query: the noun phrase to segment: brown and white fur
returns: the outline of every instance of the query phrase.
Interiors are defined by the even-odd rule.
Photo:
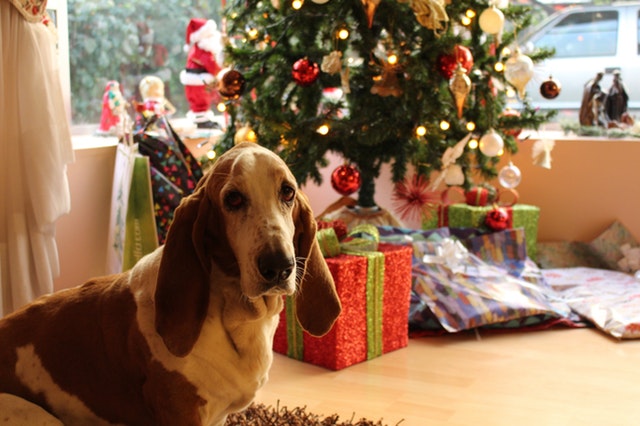
[[[49,295],[0,320],[0,393],[15,395],[51,413],[66,425],[223,425],[228,413],[244,409],[267,379],[272,359],[272,341],[285,295],[296,294],[296,313],[301,326],[314,335],[327,333],[341,309],[330,274],[315,239],[316,227],[312,212],[285,163],[271,151],[250,143],[238,145],[220,157],[190,197],[186,197],[177,209],[165,245],[142,259],[130,272],[94,279],[79,287]],[[11,415],[11,407],[0,408],[0,422]]]

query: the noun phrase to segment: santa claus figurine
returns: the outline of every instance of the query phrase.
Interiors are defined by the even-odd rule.
[[[180,75],[180,81],[185,87],[185,93],[190,109],[186,116],[200,128],[212,128],[217,126],[214,120],[214,115],[210,105],[220,102],[220,96],[215,87],[216,76],[221,69],[223,47],[222,34],[217,28],[215,21],[198,18],[192,18],[189,23],[186,32],[186,39],[188,51],[186,66]]]

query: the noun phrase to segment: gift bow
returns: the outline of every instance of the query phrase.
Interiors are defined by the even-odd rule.
[[[435,35],[439,36],[446,30],[449,19],[445,7],[449,3],[442,0],[399,0],[400,3],[408,3],[414,13],[417,20],[421,25],[429,29],[434,30]]]
[[[347,235],[343,241],[340,241],[334,229],[330,228],[322,229],[317,232],[316,237],[320,246],[323,257],[334,257],[342,253],[358,253],[376,251],[380,240],[379,231],[375,226],[368,224],[362,224],[353,228]]]
[[[423,263],[431,263],[442,264],[449,268],[453,273],[463,272],[465,269],[465,263],[469,255],[468,251],[460,241],[449,238],[445,238],[440,244],[436,246],[434,255],[426,254],[423,257]]]

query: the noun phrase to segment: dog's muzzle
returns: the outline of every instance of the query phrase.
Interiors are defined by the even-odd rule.
[[[295,266],[295,259],[280,251],[268,251],[257,258],[258,269],[268,287],[271,288],[284,284],[286,280],[290,277],[294,270]]]

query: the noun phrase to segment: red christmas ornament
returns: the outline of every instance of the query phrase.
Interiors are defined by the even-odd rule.
[[[501,231],[507,229],[509,226],[509,214],[506,208],[497,206],[490,210],[487,214],[485,218],[485,223],[491,230],[496,231]]]
[[[516,139],[520,134],[522,132],[522,128],[502,128],[501,130],[503,134],[512,136]],[[509,109],[504,110],[502,114],[500,115],[503,117],[510,117],[519,118],[521,115],[519,111],[513,109],[507,108]]]
[[[302,58],[295,62],[292,69],[292,76],[294,81],[299,85],[303,87],[307,87],[314,83],[317,79],[319,75],[320,71],[318,64],[313,62],[306,58]]]
[[[474,60],[470,50],[466,47],[461,45],[455,45],[453,53],[439,55],[437,59],[437,69],[444,78],[448,80],[452,77],[459,62],[468,75],[474,64]]]
[[[228,99],[236,99],[240,97],[244,91],[246,81],[243,75],[239,71],[232,69],[225,69],[220,72],[218,76],[218,92],[224,97]]]
[[[340,194],[344,196],[347,196],[355,192],[360,188],[361,182],[361,178],[360,173],[357,167],[349,164],[345,164],[336,168],[331,175],[331,183],[333,188]]]

